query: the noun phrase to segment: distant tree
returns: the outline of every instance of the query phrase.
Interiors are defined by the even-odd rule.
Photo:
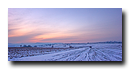
[[[69,48],[74,48],[71,46],[69,46]]]
[[[19,46],[22,47],[22,45]]]
[[[23,47],[27,47],[25,44]]]
[[[63,46],[66,47],[66,45]]]
[[[28,47],[33,47],[30,45],[28,45]]]
[[[25,45],[22,47],[33,47],[31,45],[27,45],[29,46]]]
[[[33,47],[38,47],[36,45]]]

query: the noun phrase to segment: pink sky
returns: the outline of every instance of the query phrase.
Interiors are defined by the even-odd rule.
[[[30,8],[32,9],[26,8],[9,8],[8,11],[8,37],[9,43],[32,43],[41,42],[46,43],[44,42],[54,43],[61,42],[66,43],[71,43],[75,42],[78,43],[91,42],[110,41],[122,41],[122,8],[104,9],[97,8],[99,9],[77,8],[64,8],[66,9],[61,8],[57,9],[58,8]]]

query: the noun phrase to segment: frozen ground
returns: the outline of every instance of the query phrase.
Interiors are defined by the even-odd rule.
[[[74,47],[74,46],[77,48],[73,49],[67,50],[56,52],[51,53],[49,54],[41,55],[33,56],[18,58],[11,58],[13,59],[8,58],[9,61],[122,61],[122,44],[121,43],[117,44],[88,44],[84,46],[82,45],[70,45]],[[92,46],[92,48],[88,47],[86,46]]]

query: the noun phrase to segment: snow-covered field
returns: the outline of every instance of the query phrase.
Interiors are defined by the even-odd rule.
[[[55,52],[56,51],[52,51],[54,52],[50,51],[51,53],[39,55],[33,56],[24,57],[16,58],[8,58],[9,61],[122,61],[122,43],[111,44],[107,43],[105,45],[105,43],[103,44],[85,44],[87,45],[83,44],[84,45],[80,44],[75,45],[73,44],[69,44],[74,47],[76,48],[67,48],[67,51],[66,49],[62,49],[62,50]],[[92,46],[92,48],[89,47]]]

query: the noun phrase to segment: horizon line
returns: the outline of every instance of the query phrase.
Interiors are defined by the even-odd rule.
[[[99,42],[122,42],[122,41],[99,41],[99,42],[56,42],[56,43],[99,43]],[[20,44],[20,43],[10,43],[10,44]],[[36,43],[44,43],[44,42],[36,42]],[[52,42],[46,42],[46,43],[52,43]],[[8,43],[9,44],[9,43]],[[22,43],[21,43],[22,44]],[[24,43],[23,43],[24,44]]]

